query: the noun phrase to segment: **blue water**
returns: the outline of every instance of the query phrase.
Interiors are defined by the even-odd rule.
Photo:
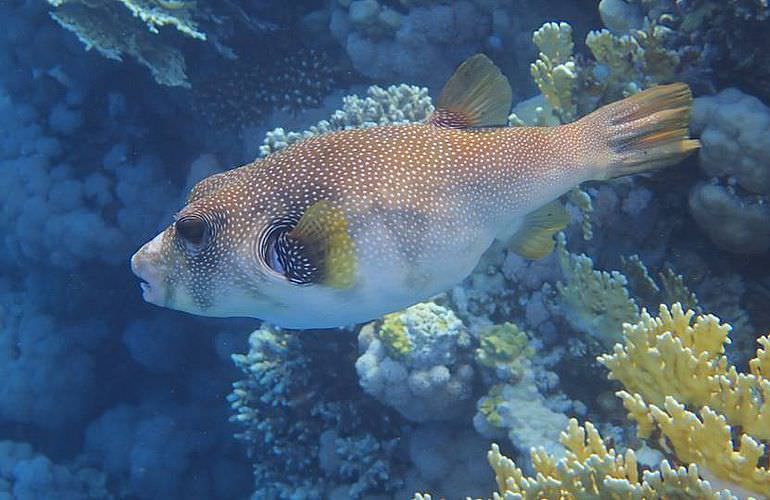
[[[274,1],[138,1],[134,3],[186,22],[194,32],[143,23],[120,2],[73,2],[56,7],[43,0],[0,0],[0,498],[37,499],[132,498],[144,499],[329,498],[406,498],[418,491],[454,498],[489,496],[496,487],[484,454],[493,440],[525,463],[529,445],[557,446],[559,427],[544,431],[540,442],[523,429],[493,429],[478,422],[477,404],[500,378],[474,356],[484,324],[513,321],[529,332],[534,361],[526,367],[545,419],[572,416],[596,422],[620,444],[632,441],[633,430],[612,394],[605,370],[592,360],[607,347],[569,318],[553,287],[563,277],[556,255],[528,264],[503,246],[494,247],[474,275],[436,301],[463,323],[450,337],[445,364],[417,359],[406,369],[420,372],[409,383],[439,384],[445,368],[458,393],[407,398],[367,369],[384,360],[357,327],[332,331],[276,332],[254,319],[207,319],[145,304],[128,262],[133,252],[170,223],[195,181],[254,159],[269,129],[304,130],[343,106],[343,95],[366,95],[368,86],[405,83],[427,87],[434,99],[456,66],[475,52],[487,53],[510,79],[515,104],[538,94],[528,66],[539,55],[531,34],[548,20],[571,23],[577,58],[591,58],[583,39],[588,31],[613,22],[590,1],[433,2],[382,0],[278,2]],[[698,98],[736,87],[745,113],[734,120],[756,134],[739,143],[737,131],[712,145],[716,161],[696,154],[668,171],[584,187],[593,199],[593,239],[584,239],[579,209],[570,204],[573,221],[566,230],[569,252],[589,254],[597,270],[621,269],[621,256],[639,255],[654,276],[670,267],[698,295],[700,308],[734,324],[735,360],[740,366],[750,357],[756,335],[770,328],[770,208],[770,141],[761,132],[770,128],[769,56],[756,48],[767,42],[768,14],[757,2],[734,1],[735,15],[686,33],[679,17],[665,43],[681,57],[671,79],[687,81]],[[669,11],[688,18],[690,2],[631,2],[630,16],[657,18]],[[88,50],[66,25],[73,22],[106,45]],[[633,292],[639,305],[653,307],[672,298]],[[701,128],[717,135],[721,118],[703,118]],[[596,81],[609,79],[607,65],[593,66]],[[747,66],[731,55],[740,49],[753,62]],[[720,186],[720,193],[706,193],[703,186]],[[743,170],[730,162],[742,158]]]

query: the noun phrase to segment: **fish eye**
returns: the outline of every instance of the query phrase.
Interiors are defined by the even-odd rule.
[[[195,215],[187,215],[179,218],[175,223],[175,229],[177,234],[187,242],[196,246],[203,244],[207,234],[207,223],[201,216]]]

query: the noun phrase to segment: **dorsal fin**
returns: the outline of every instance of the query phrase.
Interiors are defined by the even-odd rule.
[[[343,212],[326,201],[319,201],[310,206],[305,212],[294,229],[288,235],[302,244],[308,261],[320,271],[319,283],[333,288],[344,289],[352,287],[355,283],[355,278],[357,265],[354,244],[348,230],[348,223]]]
[[[511,247],[519,255],[528,259],[536,260],[545,257],[553,250],[554,244],[553,235],[564,228],[569,222],[569,216],[565,208],[557,199],[524,216],[521,226],[514,235],[511,241]]]
[[[445,85],[438,100],[436,109],[428,121],[433,125],[446,128],[462,128],[506,125],[512,101],[512,91],[507,79],[485,54],[476,54],[461,64]]]

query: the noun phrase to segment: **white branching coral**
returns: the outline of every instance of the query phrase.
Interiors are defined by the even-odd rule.
[[[549,22],[533,33],[533,41],[540,51],[538,59],[530,66],[533,79],[549,104],[559,116],[562,122],[567,123],[575,119],[577,110],[574,94],[577,77],[577,69],[573,54],[572,28],[569,24]]]
[[[403,84],[390,86],[386,89],[378,86],[370,86],[364,99],[355,95],[344,96],[342,109],[336,111],[326,120],[322,120],[304,131],[296,132],[287,132],[281,127],[268,132],[260,150],[261,156],[266,156],[301,140],[333,131],[357,128],[365,128],[380,125],[416,122],[424,120],[432,113],[434,108],[427,88]]]

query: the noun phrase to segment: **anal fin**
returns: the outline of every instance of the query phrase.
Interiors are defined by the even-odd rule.
[[[513,250],[519,255],[525,258],[535,260],[540,259],[550,254],[554,247],[553,235],[564,228],[569,222],[569,216],[565,208],[557,199],[524,216],[525,217],[521,226],[513,236],[510,243]]]

